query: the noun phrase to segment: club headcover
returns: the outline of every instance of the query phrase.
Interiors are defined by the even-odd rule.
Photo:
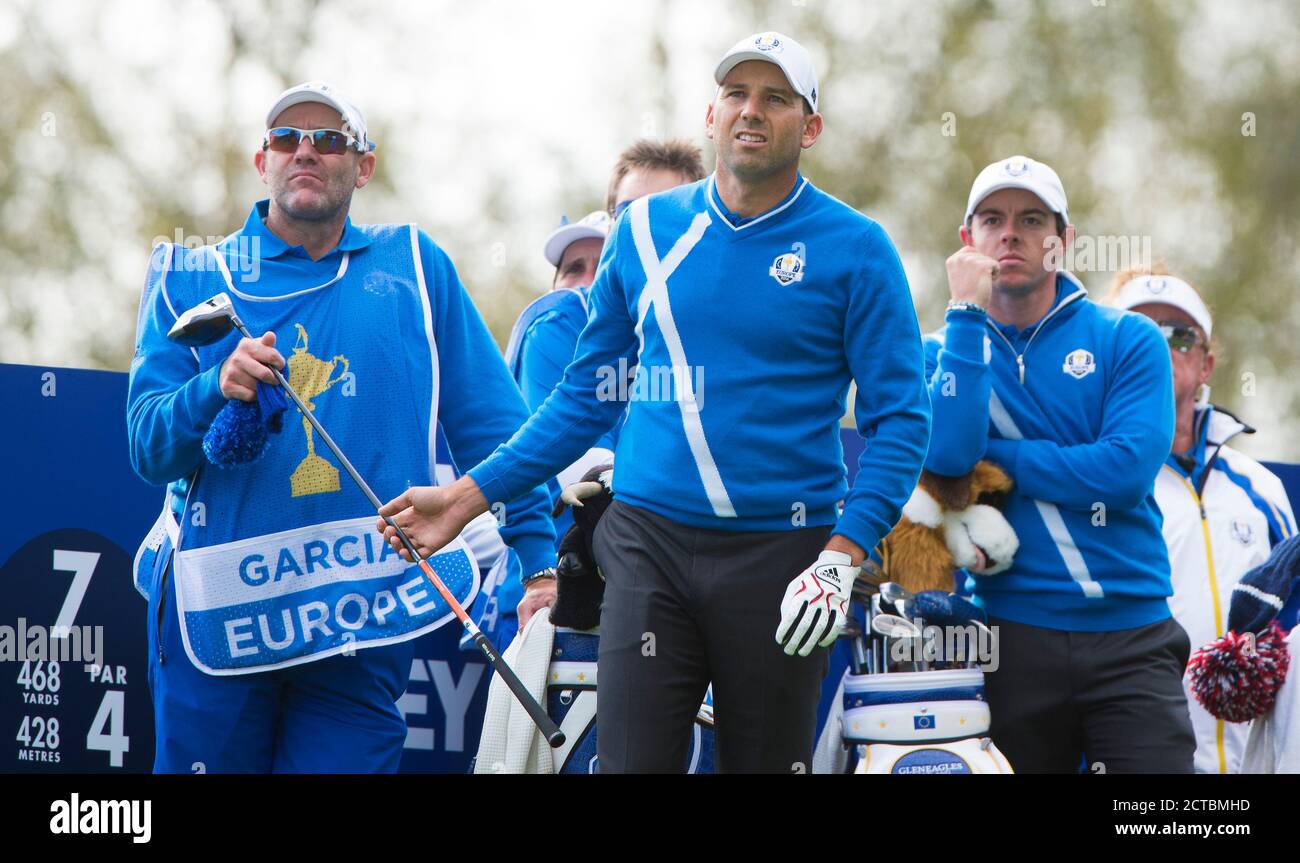
[[[1290,658],[1286,632],[1276,619],[1300,574],[1300,536],[1293,536],[1276,545],[1266,561],[1245,574],[1233,591],[1225,635],[1196,651],[1188,662],[1189,683],[1197,700],[1215,717],[1232,722],[1245,722],[1255,719],[1271,710],[1288,671]]]
[[[205,434],[202,443],[204,452],[209,462],[220,467],[229,467],[253,463],[262,457],[269,441],[269,434],[282,432],[284,414],[290,405],[281,387],[259,381],[257,385],[257,400],[251,403],[232,398],[221,410]]]

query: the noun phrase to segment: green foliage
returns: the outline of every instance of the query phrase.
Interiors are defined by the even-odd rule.
[[[627,26],[631,7],[578,6],[528,41],[529,53],[501,55],[520,70],[512,97],[556,100],[555,129],[520,129],[521,146],[508,160],[476,131],[488,115],[512,107],[485,98],[432,139],[402,146],[412,119],[440,111],[441,88],[481,87],[454,74],[414,79],[407,70],[438,65],[452,28],[470,9],[447,1],[414,23],[396,6],[338,0],[185,4],[184,11],[135,3],[70,4],[12,0],[0,12],[0,207],[0,361],[128,367],[136,301],[152,237],[221,235],[237,227],[262,189],[251,166],[249,91],[268,92],[341,65],[391,67],[390,86],[403,109],[370,116],[381,155],[376,181],[363,194],[368,220],[419,220],[452,255],[493,331],[503,341],[517,312],[539,289],[542,213],[522,211],[515,186],[522,171],[567,179],[544,209],[576,217],[599,205],[618,144],[608,147],[608,165],[577,157],[566,136],[601,135],[625,143],[644,133],[647,117],[691,116],[710,83],[682,93],[676,69],[712,70],[712,56],[745,32],[781,28],[812,48],[822,76],[825,136],[804,158],[803,171],[821,187],[880,221],[892,234],[907,266],[923,327],[938,327],[947,295],[942,262],[952,252],[969,184],[982,165],[1017,152],[1047,161],[1061,174],[1081,235],[1149,237],[1155,258],[1202,289],[1216,314],[1215,400],[1268,431],[1268,457],[1300,459],[1300,448],[1279,431],[1300,412],[1300,340],[1289,336],[1298,320],[1293,294],[1300,181],[1300,5],[1283,0],[1224,3],[1213,0],[740,0],[721,6],[664,2],[645,26]],[[582,124],[564,113],[560,94],[535,89],[551,63],[550,46],[580,24],[633,60],[593,72],[614,82],[633,81],[644,93],[610,92],[608,105],[586,105]],[[223,85],[192,92],[172,64],[191,51],[210,51]],[[485,52],[508,37],[512,5],[496,2],[483,15],[502,23],[471,35]],[[483,178],[453,213],[440,204],[440,175]],[[338,56],[339,30],[391,49],[359,58]],[[148,116],[122,116],[105,93],[149,93]],[[108,296],[111,310],[91,333],[73,329],[68,320]],[[1105,293],[1112,272],[1079,272],[1095,298]],[[166,51],[111,47],[142,33]],[[408,179],[430,163],[437,166],[433,187]],[[463,140],[457,165],[439,161],[452,140]],[[687,130],[703,144],[702,124]]]

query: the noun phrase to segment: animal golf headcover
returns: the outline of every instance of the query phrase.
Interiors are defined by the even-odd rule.
[[[1267,560],[1244,575],[1232,592],[1227,634],[1194,652],[1188,663],[1189,682],[1195,697],[1214,717],[1231,722],[1247,722],[1268,713],[1273,707],[1289,668],[1290,655],[1286,639],[1288,634],[1276,619],[1300,576],[1300,536],[1293,536],[1275,546]]]
[[[881,544],[886,577],[914,593],[931,590],[950,592],[955,589],[954,571],[963,568],[979,575],[993,575],[1009,568],[1019,545],[1017,536],[999,508],[1013,484],[1009,478],[996,464],[981,460],[969,474],[954,478],[923,471],[918,486],[903,509],[903,517]]]
[[[269,433],[279,433],[283,426],[283,415],[288,407],[288,402],[281,387],[257,381],[257,400],[249,402],[231,398],[221,410],[205,434],[202,445],[209,462],[221,468],[253,463],[262,457],[269,442]]]
[[[591,469],[580,480],[564,490],[552,515],[559,516],[567,505],[572,508],[574,523],[562,539],[558,550],[557,577],[557,599],[550,616],[554,625],[582,630],[592,629],[598,625],[605,583],[594,557],[593,538],[597,524],[613,500],[611,485],[613,464],[604,464]]]

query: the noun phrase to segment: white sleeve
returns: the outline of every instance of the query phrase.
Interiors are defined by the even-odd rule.
[[[1287,639],[1291,662],[1287,678],[1279,690],[1273,710],[1252,723],[1241,765],[1241,773],[1300,773],[1300,709],[1300,672],[1296,669],[1300,662],[1300,625],[1292,630]]]

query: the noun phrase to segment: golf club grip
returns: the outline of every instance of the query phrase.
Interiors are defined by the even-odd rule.
[[[462,606],[437,575],[428,561],[417,557],[420,566],[426,577],[449,605],[491,665],[507,684],[513,694],[553,748],[563,745],[565,737],[556,724],[527,690],[509,665],[501,656],[487,636],[475,625]],[[415,554],[414,548],[402,530],[394,524],[391,519],[387,519],[397,530],[408,550]]]
[[[565,735],[537,701],[528,691],[509,665],[501,657],[485,634],[476,628],[471,630],[473,640],[528,714],[552,748],[557,748],[565,743]]]

